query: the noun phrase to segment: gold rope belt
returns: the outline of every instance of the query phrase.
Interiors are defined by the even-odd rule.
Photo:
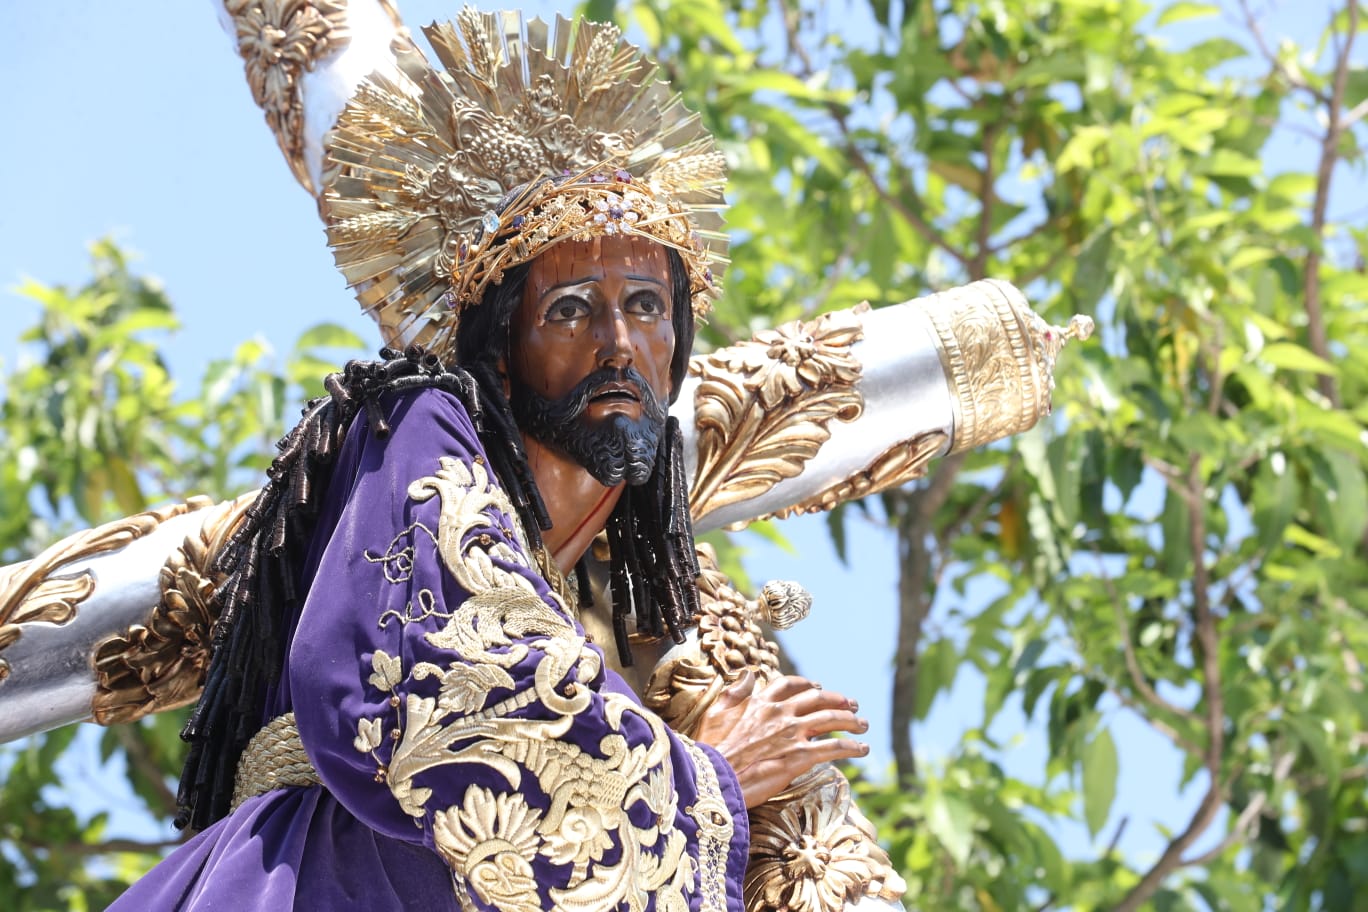
[[[231,808],[235,809],[248,799],[278,788],[310,786],[322,783],[305,752],[295,722],[295,713],[290,712],[273,719],[253,736],[245,748],[237,766]]]

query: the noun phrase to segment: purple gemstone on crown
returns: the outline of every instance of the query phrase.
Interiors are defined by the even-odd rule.
[[[511,227],[516,228],[514,229],[521,227],[525,221],[525,216],[521,215],[516,215],[511,221]]]
[[[589,180],[592,183],[606,183],[609,178],[605,175],[597,173],[590,175]]]
[[[620,183],[632,183],[632,176],[629,172],[619,169],[614,172],[614,176]]]
[[[621,219],[624,214],[624,210],[619,206],[610,206],[607,211],[610,218],[617,219]]]

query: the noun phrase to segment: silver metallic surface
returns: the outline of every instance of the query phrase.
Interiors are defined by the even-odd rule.
[[[26,625],[23,636],[4,651],[12,672],[0,684],[0,742],[90,718],[95,687],[92,659],[95,645],[107,636],[143,621],[160,599],[159,571],[169,555],[212,511],[200,510],[167,519],[156,530],[119,550],[76,561],[60,569],[62,577],[88,570],[95,576],[95,591],[80,605],[74,619],[66,624],[35,623]]]
[[[851,423],[833,422],[828,428],[832,436],[798,476],[780,482],[759,497],[717,509],[696,523],[696,531],[702,532],[765,515],[805,501],[867,466],[875,456],[918,433],[937,430],[952,433],[951,393],[934,339],[923,309],[944,304],[943,296],[933,295],[864,314],[864,337],[852,346],[852,353],[864,364],[858,387],[866,402],[862,416]],[[690,477],[696,471],[693,438],[693,391],[698,381],[691,377],[671,413],[678,417],[686,437],[685,452]]]

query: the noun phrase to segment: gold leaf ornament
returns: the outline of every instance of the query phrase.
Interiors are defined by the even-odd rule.
[[[886,490],[925,476],[933,458],[948,449],[950,436],[940,429],[923,433],[899,442],[873,459],[867,466],[801,502],[766,515],[760,519],[782,519],[790,516],[816,513],[834,509],[837,505]]]
[[[62,568],[76,561],[119,549],[156,530],[164,521],[184,513],[205,508],[213,504],[208,498],[196,497],[187,502],[144,512],[77,533],[56,543],[31,560],[0,569],[0,651],[20,640],[25,627],[33,623],[68,624],[75,618],[80,607],[96,590],[98,581],[89,570],[62,576]],[[12,673],[9,664],[0,657],[0,681]]]
[[[853,804],[847,780],[833,765],[823,764],[771,801],[752,810],[750,857],[743,891],[748,912],[781,909],[791,912],[838,912],[870,895],[891,902],[899,900],[907,886],[891,865],[890,859],[878,844],[874,828]]]
[[[314,188],[304,160],[304,115],[300,81],[304,73],[312,69],[322,57],[344,45],[348,37],[345,25],[346,0],[225,0],[225,8],[233,23],[238,45],[254,100],[261,107],[294,176],[312,193]]]
[[[691,491],[691,511],[695,520],[719,508],[763,494],[780,481],[796,476],[831,436],[827,426],[834,420],[853,422],[863,413],[864,401],[857,387],[862,365],[849,349],[862,335],[861,317],[868,307],[823,316],[809,323],[793,322],[765,332],[717,354],[690,362],[690,372],[702,379],[695,393],[695,419],[698,435],[698,465]]]
[[[536,829],[541,815],[518,794],[496,794],[485,788],[473,786],[466,790],[462,804],[435,813],[433,819],[434,841],[440,854],[482,901],[496,908],[518,912],[541,912],[531,861],[536,855],[540,842]]]
[[[907,889],[878,842],[874,828],[854,804],[848,782],[835,766],[824,762],[773,799],[750,811],[751,843],[743,894],[746,912],[839,912],[867,897],[896,902]],[[678,731],[689,734],[726,685],[750,668],[760,688],[781,675],[777,646],[764,638],[758,619],[777,613],[796,619],[810,599],[790,585],[768,584],[763,600],[746,599],[717,567],[715,552],[707,544],[699,547],[701,609],[696,649],[675,651],[653,673],[642,700]]]
[[[102,724],[131,722],[142,716],[191,703],[198,696],[210,661],[212,629],[221,608],[216,597],[217,579],[210,567],[257,493],[253,492],[211,507],[209,498],[194,498],[178,511],[208,507],[201,525],[171,554],[159,572],[160,600],[141,622],[97,642],[92,655],[97,690],[92,700],[92,717]]]

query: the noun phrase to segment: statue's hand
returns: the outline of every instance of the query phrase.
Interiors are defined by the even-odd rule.
[[[785,790],[795,779],[821,763],[867,755],[869,746],[854,739],[822,737],[836,732],[865,733],[869,723],[856,715],[858,704],[837,693],[821,690],[817,684],[797,676],[782,676],[757,692],[755,675],[749,671],[720,695],[700,720],[695,739],[716,748],[736,772],[747,807],[757,806]]]

